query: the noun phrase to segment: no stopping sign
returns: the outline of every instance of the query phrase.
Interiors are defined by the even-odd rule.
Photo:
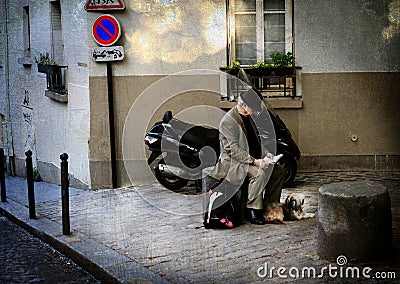
[[[92,34],[94,39],[99,45],[104,46],[108,46],[112,45],[117,42],[121,34],[121,29],[120,25],[118,21],[114,16],[107,14],[99,16],[94,22],[92,29]]]

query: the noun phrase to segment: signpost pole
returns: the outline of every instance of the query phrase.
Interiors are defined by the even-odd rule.
[[[110,139],[110,150],[112,178],[112,186],[113,188],[117,188],[117,178],[116,171],[117,173],[116,158],[115,134],[114,113],[113,90],[113,83],[112,66],[112,62],[107,62],[107,75],[108,97],[109,117]]]
[[[113,15],[105,14],[100,16],[93,22],[92,33],[93,37],[96,42],[104,48],[99,49],[95,47],[92,51],[93,61],[107,61],[107,76],[108,98],[109,123],[110,139],[110,154],[111,164],[112,186],[113,188],[117,188],[117,174],[115,132],[114,113],[113,90],[112,60],[122,60],[124,56],[123,53],[123,47],[109,47],[115,44],[118,40],[121,34],[121,28],[117,19]],[[112,9],[108,4],[107,7],[94,7],[103,9],[108,8]],[[87,1],[88,4],[92,4],[97,2]],[[124,2],[118,1],[120,5]],[[87,10],[90,7],[86,6]]]

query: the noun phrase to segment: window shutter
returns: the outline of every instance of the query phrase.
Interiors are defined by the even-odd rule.
[[[59,1],[52,1],[51,4],[51,25],[52,47],[52,54],[53,60],[57,61],[61,65],[63,61],[63,49],[62,26],[62,21],[61,6]]]

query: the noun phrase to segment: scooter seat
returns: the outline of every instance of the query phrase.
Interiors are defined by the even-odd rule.
[[[174,118],[170,122],[170,124],[177,134],[183,135],[180,141],[196,148],[201,148],[205,146],[209,146],[215,149],[219,149],[219,131],[216,129],[190,124]]]
[[[219,132],[217,129],[213,129],[200,126],[194,126],[187,131],[186,131],[182,138],[182,142],[186,143],[190,145],[194,145],[198,147],[209,146],[214,147],[216,143],[217,145],[219,142]]]

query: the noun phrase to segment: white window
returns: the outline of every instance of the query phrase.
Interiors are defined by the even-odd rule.
[[[292,0],[232,0],[229,9],[230,20],[229,18],[230,31],[231,61],[235,60],[240,61],[241,65],[251,65],[257,62],[270,60],[271,53],[276,52],[292,52]]]

